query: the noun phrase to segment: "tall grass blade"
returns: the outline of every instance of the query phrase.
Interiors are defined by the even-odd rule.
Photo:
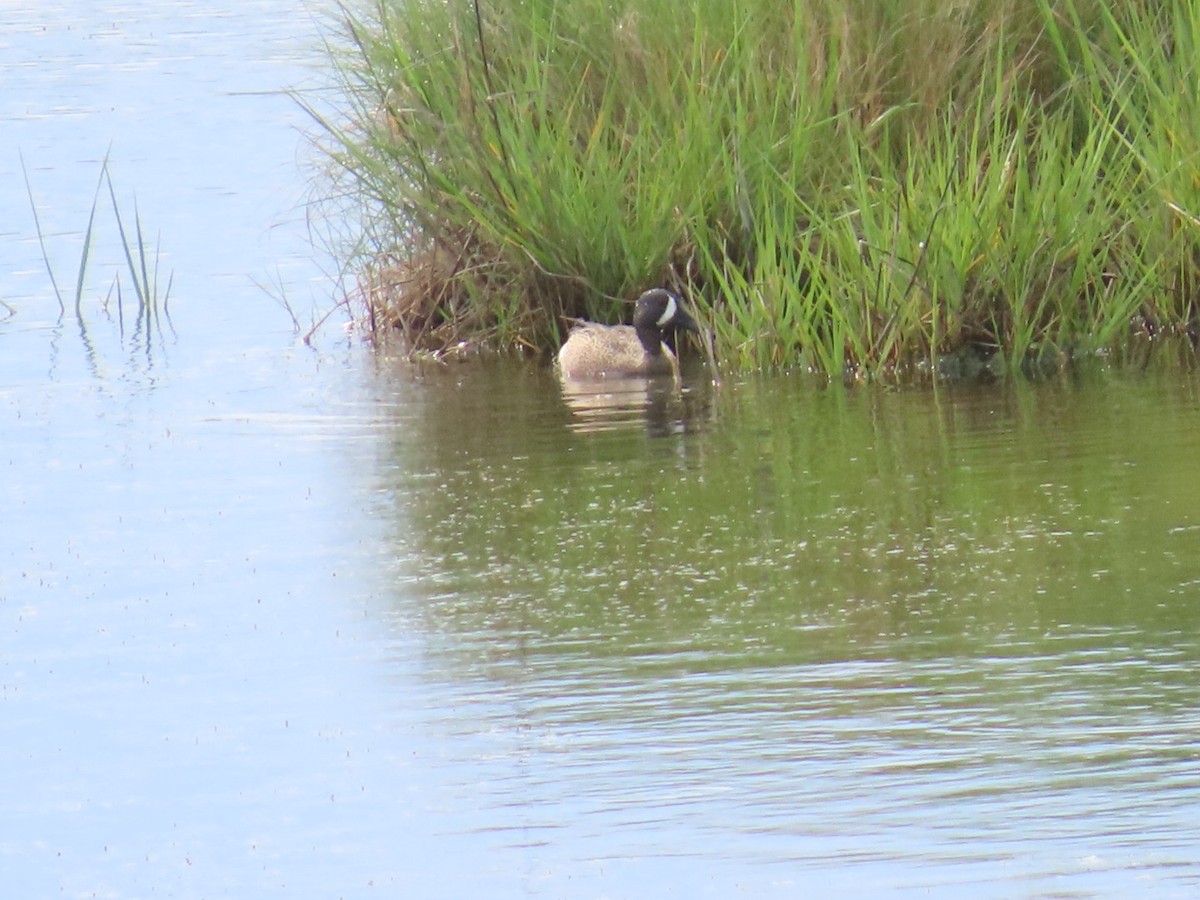
[[[60,308],[60,315],[65,314],[65,306],[61,290],[59,289],[47,251],[43,232],[26,165],[23,156],[23,152],[19,151],[19,156],[23,175],[40,249],[45,267]]]
[[[137,259],[134,256],[135,248],[128,236],[115,193],[115,189],[106,165],[104,169],[103,176],[107,183],[113,212],[132,285],[139,304],[139,320],[145,315],[151,315],[154,299],[148,292],[149,285],[145,273],[145,247],[142,237],[140,220],[135,201],[134,219]]]
[[[81,250],[74,295],[74,309],[77,317],[82,319],[82,300],[93,239],[95,218],[99,200],[100,190],[107,172],[108,158],[107,153],[101,165],[101,170],[94,193]]]

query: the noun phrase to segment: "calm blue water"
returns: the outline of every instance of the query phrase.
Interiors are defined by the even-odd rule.
[[[842,391],[787,377],[689,381],[684,390],[564,397],[550,371],[524,363],[415,367],[362,349],[338,314],[305,347],[283,302],[307,329],[330,306],[337,265],[311,242],[308,202],[316,159],[290,88],[324,100],[320,11],[264,0],[219,13],[197,4],[10,7],[0,46],[0,427],[0,872],[6,897],[197,897],[1194,896],[1200,888],[1200,712],[1200,472],[1200,386],[1194,373],[1083,373],[1050,384]],[[174,277],[167,316],[141,322],[109,292],[124,268],[105,194],[79,322],[70,297],[101,161],[107,152],[122,211],[136,207]],[[49,253],[68,305],[62,314],[45,272],[20,169],[24,155]]]

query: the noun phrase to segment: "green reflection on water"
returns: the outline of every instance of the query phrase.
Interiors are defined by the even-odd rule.
[[[401,603],[412,604],[434,647],[469,667],[522,659],[574,667],[589,659],[704,671],[842,660],[1051,655],[1098,648],[1193,653],[1200,610],[1200,483],[1195,446],[1200,424],[1197,382],[1191,376],[1128,376],[1102,372],[1051,383],[888,389],[817,388],[807,379],[778,377],[728,384],[715,392],[701,380],[653,409],[650,423],[627,417],[609,431],[580,432],[555,379],[543,369],[497,365],[461,368],[395,387],[397,424],[382,478],[394,497]]]

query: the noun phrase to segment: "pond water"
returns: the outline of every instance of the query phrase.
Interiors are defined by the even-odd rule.
[[[420,368],[369,353],[330,324],[305,348],[279,300],[292,305],[305,328],[329,306],[331,261],[310,245],[305,205],[311,173],[305,117],[283,89],[322,90],[321,23],[292,4],[262,0],[219,13],[196,3],[8,6],[0,51],[0,237],[0,510],[0,873],[12,897],[337,897],[980,896],[1194,896],[1200,887],[1200,506],[1200,380],[1194,372],[1082,372],[1044,383],[840,390],[792,377],[730,379],[718,389],[693,370],[681,390],[639,383],[565,394],[546,367],[512,360]],[[174,279],[167,316],[139,323],[107,293],[122,263],[104,203],[80,322],[69,297],[104,152],[120,198],[156,235]],[[67,309],[62,313],[46,278],[18,156],[23,156]]]

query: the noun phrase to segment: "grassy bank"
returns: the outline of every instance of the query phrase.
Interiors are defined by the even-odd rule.
[[[378,330],[397,325],[412,345],[434,348],[465,338],[551,349],[560,341],[563,315],[614,321],[628,317],[626,301],[648,286],[665,285],[687,295],[715,331],[718,357],[730,368],[805,367],[833,374],[905,371],[970,347],[1016,366],[1034,354],[1122,349],[1133,338],[1192,331],[1200,270],[1200,5],[1106,0],[793,0],[458,0],[352,0],[341,10],[342,39],[330,45],[346,98],[340,118],[326,119],[339,189],[363,210],[362,237],[350,251],[368,318]]]

